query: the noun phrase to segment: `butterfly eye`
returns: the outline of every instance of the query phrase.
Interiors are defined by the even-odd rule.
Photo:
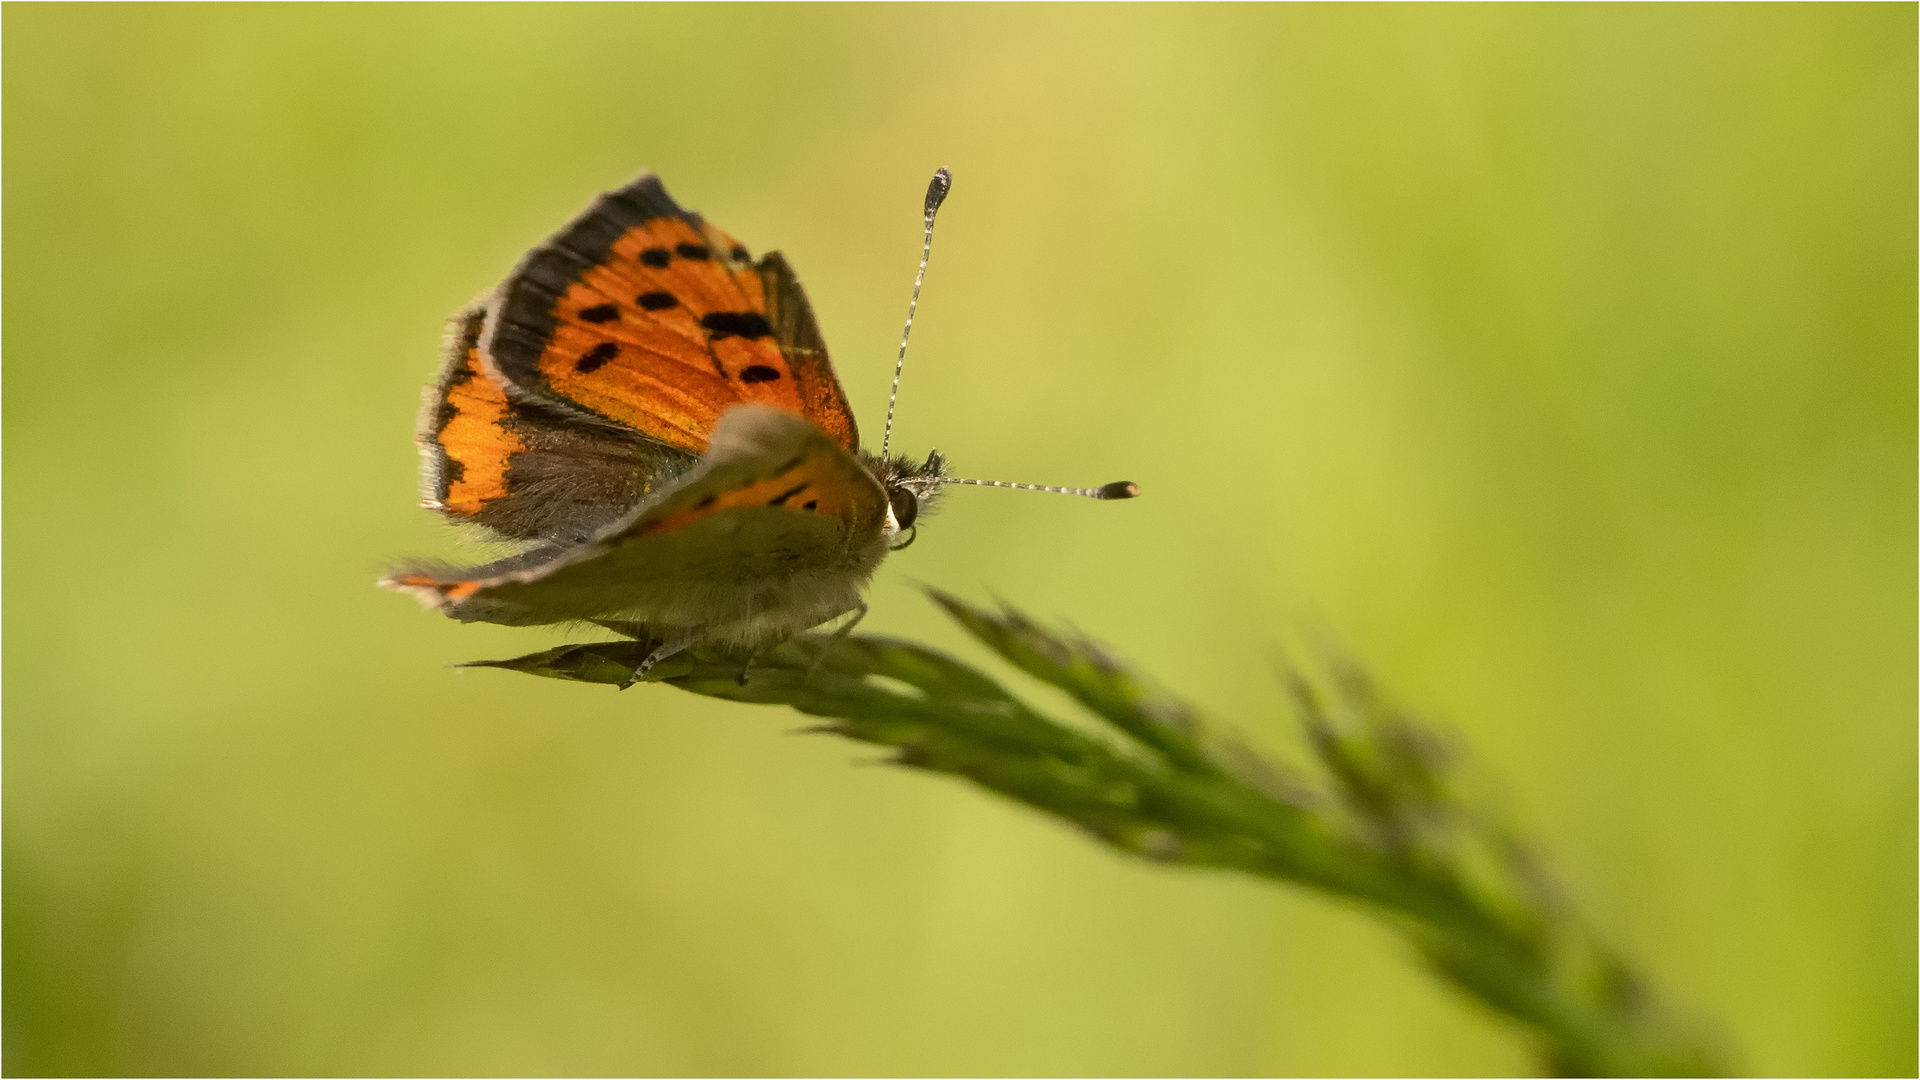
[[[896,487],[889,490],[890,504],[899,530],[904,531],[912,527],[918,512],[918,500],[912,491],[903,487]]]

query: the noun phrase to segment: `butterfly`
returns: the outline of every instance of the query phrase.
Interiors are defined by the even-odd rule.
[[[516,625],[592,622],[653,644],[628,685],[659,661],[695,644],[752,652],[846,615],[842,636],[867,612],[862,592],[886,554],[907,545],[945,485],[968,484],[1048,490],[1106,499],[1134,497],[1139,488],[1125,481],[1085,490],[953,478],[936,450],[920,461],[889,454],[893,401],[880,454],[861,451],[858,430],[804,291],[788,262],[776,251],[756,260],[736,239],[674,202],[657,176],[647,173],[609,193],[521,260],[503,284],[450,319],[440,376],[427,390],[415,437],[423,457],[423,505],[523,549],[480,566],[415,563],[379,581],[459,621]],[[909,335],[930,252],[934,218],[952,185],[949,171],[936,172],[924,202],[925,239],[907,322]],[[895,400],[907,343],[904,333],[894,379]]]

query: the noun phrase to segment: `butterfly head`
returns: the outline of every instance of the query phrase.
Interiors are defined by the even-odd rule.
[[[906,539],[893,545],[895,551],[910,545],[916,534],[916,525],[919,518],[931,512],[946,481],[944,456],[934,449],[922,463],[903,456],[883,457],[864,455],[866,465],[886,491],[888,502],[887,536],[905,534]]]

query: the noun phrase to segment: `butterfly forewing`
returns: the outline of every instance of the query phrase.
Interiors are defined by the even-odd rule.
[[[737,404],[757,402],[809,418],[850,451],[858,444],[855,428],[798,283],[776,255],[755,265],[745,247],[674,202],[651,174],[601,198],[582,216],[527,256],[491,302],[481,350],[499,378],[522,395],[617,422],[669,445],[700,454],[721,415]]]

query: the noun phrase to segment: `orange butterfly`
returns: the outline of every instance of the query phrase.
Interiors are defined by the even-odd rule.
[[[851,612],[843,636],[868,610],[860,594],[879,564],[947,483],[1058,491],[1107,499],[1133,497],[1138,487],[1123,481],[1092,490],[948,478],[938,451],[922,462],[887,455],[892,413],[880,455],[860,451],[857,429],[799,280],[778,252],[754,261],[744,245],[671,200],[657,176],[646,174],[597,200],[586,212],[526,256],[495,293],[452,318],[441,377],[428,392],[416,435],[422,452],[425,505],[529,548],[476,568],[416,565],[380,580],[461,621],[525,625],[589,620],[655,643],[634,681],[660,660],[700,641],[752,651]],[[944,168],[935,174],[925,202],[926,239],[907,324],[910,333],[938,209],[951,185]]]

